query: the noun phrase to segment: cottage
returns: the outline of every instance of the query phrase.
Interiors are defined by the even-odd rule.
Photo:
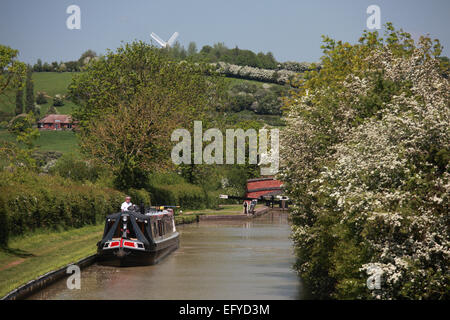
[[[75,126],[72,122],[71,115],[50,114],[39,121],[38,121],[38,129],[45,130],[70,130]]]

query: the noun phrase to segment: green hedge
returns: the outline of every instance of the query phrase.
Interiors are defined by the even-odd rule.
[[[136,205],[140,206],[142,202],[146,207],[151,205],[151,198],[149,193],[144,189],[129,189],[127,195],[131,197],[131,202]]]
[[[23,176],[17,177],[2,171],[1,175],[2,181],[0,185],[0,245],[7,245],[8,237],[21,235],[39,228],[55,229],[59,227],[80,227],[87,224],[94,224],[103,220],[104,216],[120,210],[120,205],[125,195],[119,191],[78,183],[55,176],[39,175],[27,173]]]
[[[204,209],[206,205],[205,195],[202,189],[198,186],[186,183],[174,185],[155,186],[151,186],[149,191],[154,205],[178,205],[183,208],[196,209]]]
[[[182,183],[173,185],[154,186],[154,185],[149,188],[153,205],[179,205],[183,210],[188,209],[197,209],[214,208],[218,206],[219,202],[219,192],[214,191],[206,192],[199,186],[187,183]]]

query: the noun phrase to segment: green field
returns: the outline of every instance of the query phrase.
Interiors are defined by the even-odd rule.
[[[34,93],[36,97],[38,91],[45,92],[47,96],[53,97],[57,94],[63,95],[67,95],[67,89],[75,73],[69,72],[60,73],[54,72],[41,72],[37,73],[35,72],[32,77],[34,85]],[[14,116],[15,104],[15,90],[14,92],[10,92],[5,95],[0,97],[0,111],[10,114],[10,116]],[[55,107],[59,114],[70,114],[75,106],[75,104],[68,100],[64,100],[64,106]],[[40,113],[42,117],[45,116],[46,112],[53,102],[52,98],[47,98],[47,103],[40,105]]]
[[[38,149],[40,151],[56,151],[64,153],[79,153],[79,147],[77,142],[77,138],[74,132],[70,131],[46,131],[42,130],[44,131],[40,131],[40,137],[36,140],[34,144]],[[0,142],[3,141],[14,142],[16,138],[5,129],[1,129],[0,132]]]

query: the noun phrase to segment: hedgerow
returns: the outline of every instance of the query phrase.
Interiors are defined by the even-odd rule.
[[[120,205],[124,198],[124,194],[113,189],[101,188],[91,184],[83,184],[57,176],[41,175],[32,172],[12,173],[4,170],[0,175],[0,245],[6,245],[10,236],[22,235],[39,228],[52,229],[71,227],[78,227],[99,222],[108,214],[119,211]]]

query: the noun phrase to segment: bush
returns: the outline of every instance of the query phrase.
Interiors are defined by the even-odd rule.
[[[34,230],[38,228],[53,229],[60,227],[81,227],[87,224],[94,224],[103,220],[106,215],[119,211],[120,205],[125,195],[115,190],[78,183],[55,176],[39,175],[27,172],[20,175],[8,172],[1,172],[0,187],[0,240],[2,245],[7,245],[8,236],[18,236]]]
[[[45,93],[43,92],[39,92],[37,93],[36,102],[39,106],[40,105],[47,103],[47,98],[46,100]]]
[[[132,188],[128,190],[127,195],[131,197],[131,202],[136,205],[140,206],[142,204],[145,206],[149,206],[151,205],[151,201],[150,194],[144,189],[134,189]]]
[[[53,106],[57,107],[58,106],[63,106],[64,104],[63,98],[58,94],[53,98]]]
[[[181,184],[173,185],[151,186],[149,190],[154,205],[178,205],[183,209],[202,209],[206,208],[207,199],[201,187],[186,183]]]
[[[243,93],[242,92],[232,98],[232,110],[236,112],[238,112],[244,110],[249,110],[255,99],[252,95]]]
[[[24,132],[28,129],[31,129],[34,122],[34,117],[30,114],[20,114],[11,119],[8,125],[8,130],[10,133],[17,134]]]
[[[58,160],[54,166],[49,169],[49,173],[53,174],[57,174],[62,177],[81,182],[88,180],[92,182],[96,182],[96,181],[104,170],[104,169],[100,167],[90,163],[84,160],[78,159],[72,154],[68,154],[63,156]]]
[[[6,212],[4,200],[0,197],[0,246],[6,246],[8,242],[9,234],[9,230],[8,226],[9,226]]]

